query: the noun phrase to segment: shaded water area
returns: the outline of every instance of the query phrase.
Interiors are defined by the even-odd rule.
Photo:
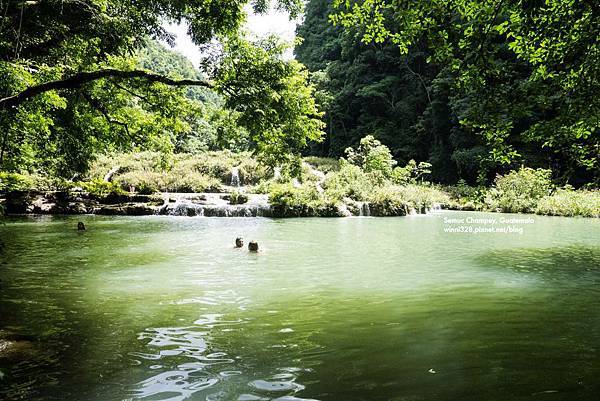
[[[407,400],[597,400],[600,393],[600,220],[532,216],[534,224],[522,225],[523,233],[447,233],[444,218],[500,217],[496,214],[443,212],[431,215],[390,218],[295,219],[171,217],[78,217],[12,218],[0,227],[4,248],[0,258],[0,330],[29,336],[28,347],[0,359],[0,399],[57,400]],[[232,247],[235,236],[258,240],[264,250],[257,255]],[[76,221],[83,220],[89,230],[76,232]]]

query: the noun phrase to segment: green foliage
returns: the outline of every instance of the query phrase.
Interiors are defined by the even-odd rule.
[[[350,147],[345,150],[347,160],[351,163],[361,167],[366,172],[380,172],[386,179],[391,176],[393,167],[398,163],[392,158],[389,148],[376,139],[372,135],[368,135],[363,138],[360,141],[359,147],[355,150]]]
[[[161,172],[145,170],[137,170],[128,172],[115,178],[116,182],[123,188],[132,188],[137,192],[143,194],[151,194],[157,192],[195,192],[216,191],[220,191],[220,184],[218,180],[195,171],[187,171],[183,176],[180,170],[174,170]]]
[[[407,55],[401,55],[393,43],[385,43],[374,46],[361,43],[361,28],[344,30],[329,23],[328,14],[335,12],[330,0],[311,0],[307,5],[305,21],[297,28],[297,34],[304,39],[294,48],[299,60],[306,64],[313,73],[311,80],[317,87],[317,92],[325,113],[327,138],[323,144],[314,144],[310,150],[319,155],[341,156],[345,148],[356,143],[367,133],[371,133],[389,147],[395,159],[403,164],[412,159],[426,161],[432,164],[432,179],[448,183],[455,182],[459,174],[464,178],[474,182],[480,167],[480,158],[463,159],[460,164],[452,159],[454,154],[468,151],[480,145],[481,139],[473,134],[462,129],[451,106],[450,89],[455,79],[454,74],[435,65],[426,65],[425,60],[429,53],[426,45],[417,46]],[[460,110],[461,99],[457,99],[455,109]],[[488,151],[484,148],[482,153],[485,157]]]
[[[340,170],[340,160],[338,159],[322,157],[312,156],[304,157],[304,161],[314,167],[315,169],[324,173],[335,172]]]
[[[248,202],[248,195],[238,191],[233,191],[232,193],[231,191],[229,202],[234,205],[239,204],[244,204]]]
[[[301,217],[318,216],[325,217],[338,216],[339,212],[335,202],[322,196],[317,189],[315,185],[311,183],[297,187],[289,183],[274,183],[270,186],[269,199],[275,216],[282,217]]]
[[[231,169],[235,166],[246,166],[255,164],[249,153],[238,154],[227,151],[207,152],[199,155],[181,154],[170,156],[156,152],[147,152],[120,154],[111,157],[101,156],[94,162],[90,171],[90,177],[100,179],[115,166],[119,167],[118,172],[114,175],[113,180],[119,183],[126,190],[133,186],[137,192],[150,194],[159,191],[174,192],[193,192],[220,191],[222,184],[229,184],[231,180]],[[267,168],[257,168],[252,179],[259,180],[267,175]]]
[[[100,197],[104,197],[110,195],[122,195],[126,193],[121,187],[118,183],[112,182],[107,182],[99,179],[95,179],[87,182],[82,182],[76,183],[83,189],[93,195]]]
[[[0,172],[0,192],[21,191],[27,191],[35,189],[36,185],[35,180],[29,175],[25,175],[16,173],[12,173]]]
[[[488,189],[481,186],[470,186],[463,180],[459,180],[457,184],[453,186],[449,186],[445,187],[445,190],[452,199],[456,201],[460,209],[477,210],[485,208],[485,201],[488,194]]]
[[[419,126],[427,130],[436,130],[427,120],[438,109],[448,108],[457,116],[461,130],[476,133],[490,151],[484,162],[497,168],[522,162],[539,166],[553,164],[564,182],[575,174],[579,180],[598,182],[598,148],[600,144],[600,102],[596,94],[599,90],[600,43],[598,39],[600,18],[596,1],[485,2],[469,0],[457,0],[425,2],[400,2],[393,0],[362,0],[352,1],[334,0],[335,12],[330,17],[332,22],[363,41],[385,47],[391,43],[407,58],[420,53],[428,65],[429,72],[413,70],[428,88],[428,107]],[[448,99],[438,98],[435,92],[441,78],[448,79]],[[370,92],[382,94],[385,85]],[[431,154],[447,160],[447,154]],[[450,136],[450,142],[460,143]]]
[[[422,212],[432,207],[436,204],[446,204],[450,201],[447,194],[439,189],[431,186],[409,184],[404,186],[389,185],[377,188],[369,197],[369,203],[378,215],[384,216],[403,215],[412,209]]]
[[[575,191],[571,188],[558,189],[553,195],[547,195],[538,201],[535,213],[544,215],[567,216],[600,217],[600,191],[587,191],[581,190]]]
[[[153,171],[143,170],[137,170],[133,171],[130,171],[115,178],[115,180],[121,187],[125,188],[132,189],[141,194],[149,195],[159,191],[164,181],[164,174]]]
[[[63,180],[46,176],[40,174],[18,173],[0,172],[0,192],[19,191],[36,191],[59,190],[64,188],[69,184]]]
[[[377,187],[369,196],[369,205],[374,213],[379,216],[400,216],[408,214],[411,207],[404,198],[402,193],[398,189],[398,187],[387,186],[385,187]]]
[[[279,205],[289,207],[303,206],[309,203],[318,201],[319,199],[318,194],[314,191],[308,190],[305,188],[296,188],[290,183],[283,183],[281,184],[275,184],[271,186],[269,196],[269,202],[274,205],[279,206]]]
[[[15,107],[0,107],[0,130],[3,134],[0,167],[8,171],[24,170],[68,178],[86,172],[91,160],[98,153],[129,150],[153,150],[167,153],[175,151],[195,153],[211,149],[257,150],[285,156],[286,152],[298,152],[307,142],[319,139],[321,123],[313,97],[313,90],[307,83],[307,72],[296,62],[282,60],[283,47],[271,41],[263,41],[256,46],[240,38],[248,3],[257,12],[266,12],[271,4],[296,16],[303,6],[301,0],[255,1],[242,0],[164,1],[145,2],[51,0],[42,2],[7,2],[0,17],[0,90],[6,97],[0,98],[1,103],[13,98]],[[189,33],[196,44],[206,44],[219,36],[229,50],[221,57],[207,58],[204,66],[208,76],[201,75],[182,55],[167,50],[153,39],[174,40],[163,28],[164,21],[189,23]],[[148,69],[172,79],[198,80],[215,90],[172,87],[142,78],[102,78],[87,82],[77,81],[83,75],[103,70],[129,72],[135,69]],[[22,101],[19,96],[35,88],[41,89],[35,97]],[[231,108],[224,108],[223,102],[228,102]],[[253,96],[254,102],[246,103]]]
[[[538,200],[549,194],[552,187],[550,178],[551,174],[550,170],[525,168],[513,171],[503,176],[498,176],[495,181],[494,186],[488,193],[486,202],[490,208],[508,212],[517,213],[521,212],[530,213],[535,210]]]
[[[88,175],[93,179],[102,179],[107,172],[118,165],[118,170],[113,179],[119,182],[122,187],[127,190],[134,186],[137,192],[150,193],[159,191],[188,192],[220,191],[222,185],[230,185],[232,169],[237,166],[242,186],[253,185],[272,176],[272,169],[262,163],[248,152],[241,152],[237,153],[226,151],[212,151],[195,154],[180,154],[170,155],[158,152],[151,152],[121,153],[108,156],[104,155],[100,156],[92,164]]]
[[[405,167],[395,167],[392,172],[391,177],[393,182],[400,185],[404,185],[410,183],[416,183],[419,179],[423,180],[424,176],[432,172],[428,169],[431,167],[431,164],[426,162],[421,162],[417,164],[412,158]]]
[[[267,166],[248,154],[241,159],[237,165],[239,169],[239,174],[240,180],[242,185],[255,185],[260,181],[268,178],[273,175],[272,169]]]
[[[277,161],[285,161],[288,153],[296,153],[307,145],[309,141],[321,141],[323,123],[319,120],[320,115],[313,96],[314,88],[308,84],[308,72],[299,62],[283,60],[283,53],[287,46],[272,37],[253,43],[239,39],[231,39],[225,42],[225,54],[216,75],[216,86],[222,93],[229,94],[225,103],[227,107],[238,112],[237,118],[238,124],[246,128],[251,134],[251,141],[256,144],[257,149]]]
[[[358,201],[362,201],[366,200],[369,194],[374,189],[374,184],[370,176],[366,173],[358,166],[350,163],[344,160],[340,160],[340,168],[338,172],[328,174],[324,183],[325,194],[329,199],[336,200],[341,200],[345,198],[350,198]]]

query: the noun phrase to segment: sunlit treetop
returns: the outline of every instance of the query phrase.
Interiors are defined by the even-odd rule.
[[[86,143],[89,148],[101,148],[101,144],[145,144],[152,138],[167,145],[172,134],[189,129],[188,116],[195,107],[186,106],[181,87],[198,86],[220,93],[225,99],[237,123],[247,128],[255,148],[260,151],[296,152],[309,141],[321,137],[321,125],[304,69],[296,62],[284,60],[280,44],[255,43],[244,40],[242,27],[249,7],[260,14],[274,7],[296,17],[303,9],[303,0],[198,0],[194,1],[174,0],[131,1],[117,0],[42,0],[14,1],[0,0],[0,126],[3,132],[0,169],[6,155],[16,160],[27,150],[23,145],[27,136],[47,142],[48,137],[57,142],[57,155],[74,149],[62,149],[66,136],[70,143]],[[164,22],[187,23],[192,40],[199,45],[218,40],[228,45],[207,74],[186,74],[182,76],[166,74],[164,66],[156,65],[158,71],[149,71],[138,63],[137,53],[150,39],[174,40],[164,27]],[[36,139],[31,141],[31,155],[40,145]],[[231,62],[240,59],[243,63]]]

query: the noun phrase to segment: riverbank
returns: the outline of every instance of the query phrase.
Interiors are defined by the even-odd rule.
[[[238,192],[224,193],[163,193],[150,195],[138,194],[111,194],[104,197],[81,191],[64,192],[64,191],[27,192],[12,191],[0,199],[6,215],[80,215],[84,214],[103,215],[138,216],[153,215],[223,217],[339,217],[362,216],[391,216],[390,212],[382,210],[376,207],[372,208],[367,202],[355,202],[348,199],[348,204],[340,203],[326,207],[317,208],[306,204],[288,205],[270,203],[267,194],[242,194]],[[396,216],[423,213],[430,209],[417,209],[407,207],[396,211]],[[432,208],[438,209],[442,206],[435,204]]]
[[[438,208],[457,210],[484,211],[565,216],[600,217],[600,191],[596,189],[576,190],[570,187],[557,187],[551,182],[549,170],[522,168],[497,177],[490,187],[472,187],[463,182],[450,186],[429,183],[423,179],[427,172],[427,164],[412,161],[404,167],[392,167],[393,160],[373,162],[339,159],[306,157],[278,167],[272,167],[249,154],[220,151],[197,155],[177,154],[167,158],[156,151],[98,157],[87,174],[67,180],[37,176],[33,174],[0,173],[0,208],[8,214],[85,214],[118,215],[243,216],[293,217],[338,217],[368,215],[375,216],[401,216],[426,212]]]
[[[424,214],[434,210],[484,211],[502,213],[503,209],[491,209],[465,198],[455,198],[448,193],[444,203],[429,202],[424,198],[420,199],[413,197],[412,202],[407,194],[411,188],[397,188],[389,194],[376,193],[379,202],[356,201],[347,197],[343,202],[331,203],[318,203],[300,195],[302,188],[289,187],[284,185],[275,198],[267,194],[245,193],[237,189],[231,192],[217,193],[158,193],[149,195],[136,193],[99,195],[77,189],[70,191],[13,191],[0,196],[0,204],[6,215],[80,215],[84,214],[101,215],[141,216],[153,215],[223,217],[342,217],[361,216],[386,217]],[[591,209],[585,209],[579,206],[582,202],[574,202],[569,198],[573,196],[581,197],[581,193],[573,191],[574,195],[562,190],[549,197],[542,198],[534,212],[530,214],[573,217],[577,216],[599,218],[600,205],[597,199]],[[588,198],[585,202],[592,203]]]

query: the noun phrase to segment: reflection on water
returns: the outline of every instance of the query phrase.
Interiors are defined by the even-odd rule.
[[[499,269],[509,269],[520,274],[532,274],[543,275],[548,279],[559,281],[563,281],[564,284],[577,283],[581,280],[595,280],[599,279],[600,261],[600,246],[593,246],[571,245],[571,246],[548,248],[526,248],[506,250],[494,250],[481,255],[478,259],[482,265]]]
[[[20,333],[34,340],[0,358],[0,398],[42,400],[357,400],[595,400],[600,390],[600,314],[600,225],[597,220],[536,217],[521,235],[476,236],[443,233],[443,212],[430,216],[381,219],[303,219],[291,220],[183,218],[164,217],[136,218],[85,217],[86,233],[76,233],[73,218],[15,219],[0,228],[6,246],[0,260],[0,342],[4,333]],[[266,251],[255,256],[233,247],[233,238],[257,239]]]

